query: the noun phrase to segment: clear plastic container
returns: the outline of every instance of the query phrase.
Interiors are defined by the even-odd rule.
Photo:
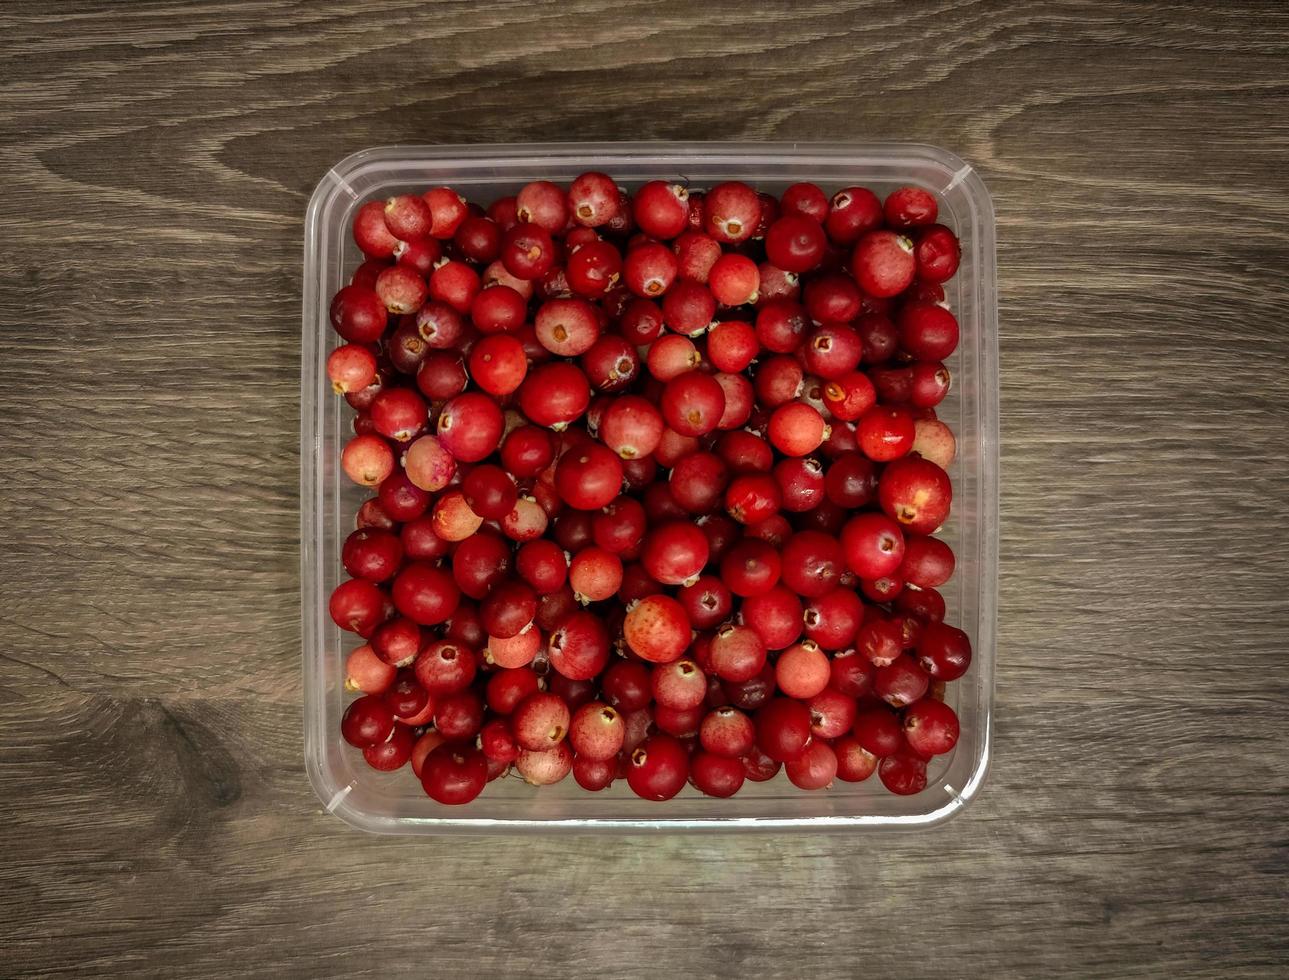
[[[345,158],[326,173],[312,196],[306,215],[303,296],[301,427],[301,531],[305,749],[308,775],[324,807],[355,827],[378,833],[489,833],[550,831],[844,830],[928,826],[949,818],[978,792],[989,765],[994,678],[998,523],[998,394],[995,220],[991,199],[979,175],[957,156],[932,146],[907,144],[723,143],[614,143],[475,146],[397,146],[368,149]],[[891,795],[875,776],[860,784],[836,783],[828,792],[800,792],[781,774],[769,783],[749,784],[728,801],[704,797],[691,788],[665,804],[635,798],[622,780],[601,794],[586,793],[571,779],[537,790],[516,777],[494,781],[474,803],[448,808],[428,799],[408,769],[388,775],[375,772],[340,738],[345,655],[357,642],[332,624],[327,612],[327,597],[342,578],[339,550],[367,493],[349,483],[339,468],[339,452],[351,432],[351,410],[325,383],[325,358],[338,341],[328,322],[328,301],[362,258],[350,236],[351,215],[362,202],[409,190],[449,184],[484,205],[536,178],[566,182],[585,170],[605,171],[629,189],[651,179],[683,180],[698,188],[736,178],[773,193],[796,181],[816,181],[828,194],[848,185],[864,185],[882,194],[899,185],[916,184],[937,194],[942,222],[957,230],[964,250],[959,272],[945,287],[961,326],[961,346],[950,362],[955,386],[939,411],[958,436],[958,455],[951,471],[955,492],[952,519],[940,534],[957,552],[957,573],[943,589],[951,621],[971,635],[975,657],[967,676],[949,685],[948,698],[961,719],[961,737],[953,752],[930,765],[927,790],[908,798]]]

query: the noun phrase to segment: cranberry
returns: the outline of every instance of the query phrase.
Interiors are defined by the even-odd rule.
[[[367,347],[354,343],[347,343],[333,350],[327,360],[327,374],[332,383],[333,391],[337,394],[360,391],[373,383],[377,372],[377,361],[375,355]]]
[[[582,357],[582,366],[591,385],[599,391],[618,391],[630,385],[639,374],[640,360],[635,348],[620,335],[607,334],[599,337]]]
[[[754,434],[744,431],[736,430],[722,434],[716,445],[715,450],[736,474],[763,472],[771,471],[774,459],[772,449],[764,440]]]
[[[861,317],[855,322],[854,327],[862,342],[863,350],[861,363],[868,365],[878,365],[887,363],[895,353],[899,345],[899,333],[894,323],[886,317],[878,314],[868,314]]]
[[[555,246],[550,234],[546,229],[534,223],[522,221],[505,232],[503,236],[500,257],[505,268],[511,275],[523,280],[539,280],[551,270],[555,261]]]
[[[398,536],[389,531],[375,528],[362,528],[350,533],[341,550],[342,564],[351,576],[375,582],[381,582],[393,577],[402,563],[403,555],[403,546]]]
[[[454,490],[440,496],[436,502],[432,514],[432,526],[435,534],[446,541],[455,542],[462,541],[474,534],[481,527],[483,519],[471,509],[462,492]]]
[[[455,609],[460,599],[459,589],[448,572],[423,562],[413,562],[404,567],[395,578],[392,587],[392,595],[395,606],[404,615],[423,626],[432,626],[446,621]]]
[[[353,235],[355,242],[365,255],[371,258],[392,258],[399,239],[390,230],[385,220],[384,202],[378,201],[369,201],[361,206],[356,213],[353,223]]]
[[[569,580],[579,600],[583,602],[598,602],[610,598],[618,592],[622,581],[623,569],[621,560],[617,555],[598,547],[592,546],[579,551],[570,564]]]
[[[568,552],[576,552],[591,544],[593,532],[593,515],[583,511],[564,511],[555,523],[554,536],[557,543]]]
[[[879,762],[878,757],[865,749],[853,735],[846,735],[833,742],[833,749],[837,759],[837,778],[847,782],[862,782],[871,776],[877,769]]]
[[[858,316],[862,307],[862,296],[859,289],[851,279],[844,275],[833,274],[817,276],[806,285],[803,294],[804,304],[810,319],[818,323],[848,323]]]
[[[397,673],[397,668],[381,659],[369,644],[363,644],[350,652],[346,660],[346,676],[344,687],[346,691],[360,691],[365,694],[383,694],[393,682]]]
[[[898,596],[894,603],[895,612],[915,616],[924,623],[938,623],[943,621],[946,611],[946,604],[941,594],[933,588],[920,588],[905,591]]]
[[[748,422],[754,410],[754,390],[751,383],[742,375],[720,372],[714,376],[724,395],[724,408],[717,424],[718,429],[725,431],[737,429]]]
[[[718,184],[708,191],[704,199],[704,228],[706,233],[720,242],[736,244],[752,237],[761,218],[762,204],[756,192],[746,184],[737,181]]]
[[[520,222],[534,222],[553,234],[561,232],[570,219],[568,198],[559,186],[549,181],[538,180],[525,185],[516,196],[516,216]]]
[[[471,599],[479,600],[485,597],[494,584],[505,577],[510,567],[510,548],[507,542],[494,533],[482,532],[467,537],[456,546],[451,565],[452,577],[459,588]]]
[[[590,402],[590,387],[584,374],[573,364],[556,362],[539,366],[530,372],[518,391],[519,407],[533,423],[549,428],[562,429],[585,412]]]
[[[956,456],[956,440],[948,426],[936,419],[916,419],[915,424],[915,436],[911,451],[920,455],[947,470]]]
[[[946,472],[934,463],[920,457],[908,457],[890,463],[883,472],[878,485],[878,499],[884,512],[910,532],[917,534],[930,534],[943,524],[949,515],[952,497],[952,486]]]
[[[829,209],[828,198],[816,184],[805,182],[792,184],[784,190],[779,199],[781,213],[785,215],[800,215],[821,222],[826,219]]]
[[[455,352],[427,350],[426,355],[420,364],[416,374],[416,383],[419,390],[428,398],[434,401],[445,401],[459,394],[465,390],[468,380],[462,358]]]
[[[708,357],[716,368],[723,372],[737,373],[747,368],[759,352],[760,346],[753,328],[745,322],[734,320],[717,323],[708,334],[706,349]],[[375,362],[373,357],[372,362],[372,373],[374,377]]]
[[[627,769],[627,783],[635,794],[645,799],[657,801],[664,801],[672,798],[685,786],[689,770],[689,755],[683,744],[674,737],[664,734],[657,734],[649,737],[630,754]]]
[[[431,235],[436,238],[443,239],[452,238],[469,214],[466,202],[455,191],[447,187],[435,187],[425,192],[422,197],[430,210],[432,218]]]
[[[329,600],[329,613],[332,619],[341,629],[356,633],[368,638],[384,619],[384,595],[376,585],[364,579],[352,579],[340,584],[333,592]]]
[[[823,259],[826,245],[826,236],[823,228],[817,220],[799,215],[787,215],[780,218],[770,226],[765,238],[766,253],[769,261],[779,268],[791,273],[804,273],[815,269]]]
[[[922,188],[907,186],[896,189],[888,195],[884,204],[884,214],[888,225],[893,228],[902,229],[933,224],[937,218],[938,206],[934,196]]]
[[[503,417],[500,409],[493,400],[480,393],[468,392],[454,398],[445,405],[438,419],[436,434],[443,447],[456,459],[463,462],[477,462],[491,454],[498,446],[504,425]]]
[[[612,219],[618,210],[620,198],[618,189],[612,178],[603,173],[591,171],[582,174],[573,180],[568,191],[568,206],[573,222],[586,227],[599,227]]]
[[[881,226],[883,218],[882,203],[872,191],[861,187],[848,187],[836,193],[830,201],[828,213],[824,221],[828,237],[837,245],[852,245],[866,233]]]
[[[540,630],[530,625],[511,638],[489,637],[487,642],[486,659],[493,665],[504,668],[522,668],[533,662],[541,648],[543,642]]]
[[[754,378],[754,390],[760,405],[767,409],[779,407],[791,402],[803,389],[804,372],[800,363],[796,358],[788,356],[775,356],[767,359],[759,365]]]
[[[579,757],[602,761],[615,758],[622,747],[625,736],[625,723],[620,713],[612,706],[596,701],[590,701],[577,709],[570,721],[569,738],[572,747]]]
[[[674,283],[662,299],[662,315],[665,325],[678,333],[693,336],[702,332],[710,325],[716,312],[717,300],[704,284],[688,279],[681,279]]]
[[[530,784],[539,786],[555,784],[565,778],[572,769],[573,761],[573,752],[566,742],[561,742],[548,751],[536,751],[524,750],[520,752],[515,762],[516,771]]]
[[[950,547],[938,539],[920,535],[907,535],[905,543],[905,556],[898,572],[904,580],[920,589],[935,588],[947,582],[952,576],[956,560]]]
[[[908,410],[899,406],[889,405],[883,406],[879,405],[872,408],[861,416],[858,422],[857,434],[862,451],[871,459],[881,462],[887,462],[907,455],[912,447],[915,434],[914,421]]]
[[[861,746],[867,751],[880,758],[890,756],[901,750],[906,745],[901,725],[895,714],[884,706],[875,706],[861,710],[857,713],[853,734]]]
[[[771,443],[779,450],[788,456],[804,456],[816,450],[827,436],[828,428],[823,418],[816,409],[802,402],[792,402],[776,408],[770,420],[769,435]]]
[[[478,797],[488,781],[488,767],[486,758],[482,751],[471,746],[458,743],[444,743],[433,749],[424,759],[421,772],[421,783],[426,794],[439,803],[447,805],[462,805]]]
[[[795,644],[783,651],[776,663],[776,683],[780,691],[790,697],[808,701],[827,687],[831,675],[830,662],[826,654],[813,641],[807,640]]]
[[[521,748],[531,751],[545,751],[551,749],[565,738],[570,724],[570,712],[564,701],[555,694],[540,691],[530,695],[514,709],[511,715],[511,723],[516,741]]]
[[[710,236],[697,231],[687,231],[676,240],[673,246],[673,250],[677,258],[679,274],[683,277],[701,283],[707,283],[713,266],[723,253],[720,243]]]
[[[462,256],[470,261],[482,264],[488,264],[498,259],[500,254],[502,233],[497,223],[489,218],[477,216],[468,216],[460,223],[453,236],[453,241]]]
[[[593,613],[571,613],[564,617],[551,635],[547,651],[552,666],[558,673],[572,681],[588,681],[602,672],[608,662],[611,643],[606,624]]]
[[[355,483],[366,486],[377,486],[390,475],[395,466],[394,454],[387,442],[375,435],[358,435],[347,443],[342,453],[342,467],[349,478]]]
[[[463,262],[449,260],[437,264],[429,278],[428,293],[431,299],[446,304],[461,314],[470,312],[482,286],[481,279],[471,266]]]
[[[761,473],[747,473],[734,477],[726,490],[724,498],[725,509],[734,520],[747,525],[758,524],[777,513],[782,503],[782,497],[778,482],[772,475]]]
[[[355,528],[373,527],[383,530],[396,530],[397,524],[384,509],[378,498],[370,498],[361,505],[355,517]]]
[[[674,238],[686,228],[688,216],[688,192],[683,186],[655,180],[644,184],[635,194],[632,211],[635,222],[644,233],[661,240]]]
[[[592,759],[581,754],[575,754],[572,763],[572,773],[575,780],[581,788],[591,792],[595,792],[608,788],[616,777],[618,772],[618,760],[616,756],[610,759],[602,760]]]
[[[929,676],[912,657],[906,654],[902,654],[888,665],[878,667],[874,680],[874,693],[891,705],[898,708],[907,706],[921,699],[929,687]]]
[[[366,695],[352,702],[347,708],[341,720],[341,733],[345,741],[357,748],[366,749],[382,743],[392,735],[395,725],[395,716],[382,697],[374,695]]]
[[[798,304],[789,300],[779,300],[764,304],[759,308],[756,319],[755,336],[760,346],[769,351],[782,354],[792,353],[800,347],[810,326],[806,310]]]
[[[606,671],[601,679],[601,690],[606,700],[625,714],[630,714],[645,707],[652,699],[649,669],[637,661],[618,661]]]
[[[852,729],[857,712],[856,700],[830,686],[825,688],[809,699],[808,705],[812,718],[812,734],[822,738],[833,739],[849,733]]]
[[[430,700],[430,695],[417,681],[411,670],[405,668],[398,670],[395,682],[383,696],[383,700],[397,718],[401,719],[414,716],[423,711]]]
[[[958,322],[951,312],[938,304],[922,302],[906,303],[901,309],[897,320],[900,347],[913,357],[925,361],[944,361],[957,349],[960,334]]]
[[[701,630],[714,627],[727,619],[733,611],[733,597],[731,591],[719,577],[705,574],[692,584],[681,589],[676,597],[684,608],[692,627]]]
[[[721,559],[721,578],[733,594],[740,597],[763,596],[779,583],[779,577],[782,572],[782,563],[776,548],[769,544],[753,538],[747,538],[732,546]]]
[[[798,596],[783,586],[779,585],[761,595],[746,597],[740,610],[743,622],[757,632],[768,650],[781,650],[795,642],[800,635],[803,627],[803,608]]]
[[[917,644],[917,662],[930,677],[940,681],[954,681],[965,674],[971,663],[972,651],[969,637],[960,629],[932,620],[924,625]]]
[[[684,711],[695,709],[704,704],[707,696],[707,680],[705,674],[692,660],[682,659],[654,667],[651,676],[651,689],[655,700],[659,706]]]
[[[664,295],[675,281],[679,271],[679,265],[675,252],[660,243],[650,242],[630,250],[623,263],[623,276],[625,284],[635,295],[651,299]]]
[[[863,618],[862,603],[852,590],[845,588],[837,588],[813,598],[804,611],[804,631],[807,637],[827,650],[841,650],[853,641]]]
[[[554,459],[554,446],[550,436],[544,429],[531,425],[523,425],[509,432],[501,446],[500,453],[502,466],[518,479],[526,479],[535,476],[547,467]]]
[[[656,304],[646,299],[636,299],[628,303],[618,323],[618,330],[624,338],[634,345],[643,346],[650,344],[658,338],[663,328],[662,311]]]
[[[722,706],[708,713],[702,721],[699,733],[700,742],[705,751],[718,755],[735,758],[745,755],[752,749],[755,737],[755,727],[750,717],[733,706]]]
[[[774,698],[758,711],[755,720],[757,746],[773,760],[783,762],[801,758],[804,754],[811,737],[811,719],[809,709],[800,702],[787,698]]]
[[[396,724],[390,736],[385,742],[363,749],[364,760],[375,770],[385,772],[395,771],[403,767],[410,759],[415,739],[412,729],[404,724]]]
[[[734,253],[728,253],[721,256],[709,270],[708,287],[718,303],[732,307],[751,303],[755,301],[759,286],[759,272],[757,264],[750,258]]]
[[[665,585],[679,585],[697,577],[707,563],[710,552],[707,539],[700,528],[685,522],[673,521],[661,525],[648,536],[641,555],[642,564],[652,577]]]
[[[628,610],[623,625],[623,637],[629,648],[641,658],[656,663],[668,663],[679,659],[689,645],[691,638],[691,625],[682,603],[668,596],[659,594],[642,598]]]
[[[920,755],[927,757],[951,752],[958,740],[960,728],[958,717],[952,708],[940,701],[927,698],[908,707],[904,715],[903,727],[906,740],[911,748]]]
[[[941,225],[932,225],[921,230],[917,237],[914,251],[918,279],[930,283],[943,283],[953,276],[959,265],[961,254],[959,241],[952,231]]]
[[[754,745],[743,761],[746,778],[755,782],[762,782],[770,780],[783,768],[781,763],[771,758]]]
[[[622,466],[617,454],[603,446],[592,443],[582,449],[566,453],[557,464],[555,474],[555,485],[561,499],[573,507],[583,510],[596,510],[609,504],[620,492],[622,485]]]
[[[646,400],[637,396],[623,396],[614,400],[601,420],[600,436],[606,445],[624,459],[636,459],[652,455],[663,435],[664,422],[658,410]]]
[[[718,798],[725,798],[735,795],[745,782],[746,776],[744,765],[741,760],[701,751],[695,753],[690,762],[690,780],[697,789],[706,795]]]
[[[913,795],[925,789],[927,784],[926,771],[926,761],[910,752],[903,752],[881,760],[878,769],[879,777],[886,788],[895,795]]]
[[[824,741],[812,740],[799,757],[785,762],[784,770],[789,780],[797,787],[804,790],[818,790],[829,787],[836,776],[838,768],[838,761],[832,747]]]
[[[842,546],[834,537],[820,531],[803,530],[788,540],[782,548],[782,578],[786,586],[805,598],[816,598],[834,589],[844,569],[844,556]]]
[[[719,505],[729,479],[728,468],[721,458],[712,453],[698,452],[689,455],[677,462],[670,475],[669,482],[676,501],[686,511],[697,514],[709,513]]]

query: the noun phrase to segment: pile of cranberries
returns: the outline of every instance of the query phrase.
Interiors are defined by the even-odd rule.
[[[960,246],[927,191],[904,186],[882,200],[862,186],[827,194],[813,183],[794,183],[777,198],[736,181],[698,191],[658,179],[628,195],[605,173],[585,172],[566,187],[538,180],[482,209],[444,186],[363,204],[352,235],[366,258],[330,305],[330,321],[344,342],[327,359],[329,380],[357,412],[341,462],[348,477],[376,493],[362,504],[341,556],[348,576],[329,598],[335,624],[367,641],[348,654],[346,687],[357,694],[342,718],[341,734],[378,771],[410,766],[434,801],[462,805],[511,769],[533,785],[573,778],[591,792],[622,778],[643,799],[669,800],[686,786],[720,798],[779,772],[806,791],[877,776],[898,795],[924,789],[928,759],[954,749],[960,724],[943,691],[971,665],[969,637],[946,623],[941,587],[955,571],[953,551],[932,535],[949,517],[954,436],[934,411],[947,392],[959,328],[941,287],[957,270]]]

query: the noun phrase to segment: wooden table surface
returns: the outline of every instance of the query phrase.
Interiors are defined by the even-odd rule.
[[[0,463],[6,474],[0,496],[0,974],[14,975],[554,977],[656,975],[735,977],[1284,975],[1289,968],[1287,801],[1289,505],[1289,11],[1281,4],[811,2],[743,7],[713,3],[211,3],[4,4],[0,10]],[[944,828],[917,836],[391,839],[363,836],[322,811],[302,771],[297,568],[298,356],[302,214],[313,185],[334,160],[370,144],[627,138],[922,140],[953,149],[981,169],[997,203],[1000,242],[1003,457],[1001,606],[995,765],[980,799]]]

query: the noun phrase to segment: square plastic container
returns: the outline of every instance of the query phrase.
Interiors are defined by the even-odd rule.
[[[933,146],[905,144],[829,144],[614,143],[475,146],[398,146],[369,149],[347,157],[325,174],[310,200],[306,216],[303,297],[301,427],[301,527],[305,750],[308,776],[326,808],[357,828],[382,833],[582,831],[841,830],[920,827],[941,822],[960,810],[980,788],[989,764],[995,652],[998,518],[998,397],[995,221],[991,198],[977,173],[956,156]],[[956,432],[959,454],[951,469],[955,495],[951,522],[939,533],[957,553],[957,573],[943,589],[950,615],[972,638],[975,658],[968,675],[948,687],[948,699],[960,715],[961,737],[953,752],[932,762],[925,791],[905,798],[889,794],[875,776],[860,784],[836,783],[828,792],[800,792],[781,774],[769,783],[749,784],[728,801],[704,797],[689,787],[666,804],[639,800],[620,779],[609,791],[587,794],[570,777],[554,787],[535,788],[514,777],[492,782],[477,800],[462,807],[445,807],[428,798],[410,772],[376,773],[339,736],[339,723],[347,698],[343,688],[345,655],[358,641],[331,624],[327,600],[343,575],[338,553],[365,492],[344,478],[338,459],[351,430],[351,411],[326,383],[324,360],[339,340],[328,324],[328,302],[362,259],[349,233],[353,213],[361,203],[410,190],[448,184],[484,205],[538,178],[566,183],[584,170],[602,170],[630,189],[652,179],[685,181],[699,188],[737,178],[774,194],[796,181],[814,181],[830,194],[843,187],[863,184],[880,194],[909,183],[933,191],[940,203],[940,220],[958,232],[964,249],[959,273],[946,285],[947,298],[961,325],[961,345],[950,362],[955,386],[938,413]]]

